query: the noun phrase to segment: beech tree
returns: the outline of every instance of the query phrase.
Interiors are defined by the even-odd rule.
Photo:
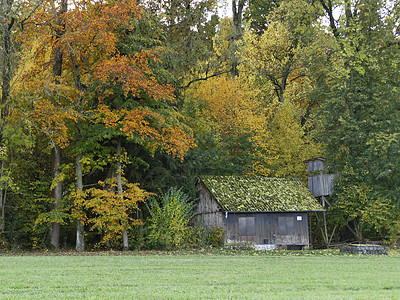
[[[140,18],[141,9],[134,1],[80,2],[76,1],[71,9],[67,10],[66,2],[62,1],[60,7],[53,3],[36,14],[36,23],[30,28],[32,33],[30,42],[34,47],[34,62],[29,71],[24,74],[24,89],[31,92],[34,101],[31,115],[39,131],[45,133],[56,150],[69,145],[74,123],[84,122],[88,113],[97,124],[102,123],[109,128],[116,128],[116,133],[127,136],[136,142],[143,141],[151,153],[162,148],[168,153],[181,157],[193,143],[189,134],[179,123],[177,113],[161,108],[162,114],[146,109],[146,101],[160,107],[174,101],[173,88],[169,85],[163,85],[158,83],[149,65],[150,61],[158,62],[158,49],[143,50],[136,52],[121,52],[120,44],[131,34],[136,18]],[[77,179],[76,188],[78,193],[83,191],[81,162],[84,153],[78,149],[76,163]],[[127,99],[136,99],[129,105],[108,106],[113,102],[106,102],[114,97],[116,87],[121,91],[117,96]],[[54,184],[57,188],[61,183],[63,176],[57,172]],[[122,196],[120,174],[117,173],[119,196]],[[97,108],[89,110],[88,103],[98,104]],[[77,128],[77,137],[79,141],[79,128]],[[122,172],[121,167],[117,166],[118,171]],[[53,12],[60,9],[55,16]],[[80,223],[78,219],[78,233]],[[58,245],[54,240],[53,245]]]
[[[311,157],[320,155],[320,146],[312,140],[312,130],[315,126],[315,121],[310,117],[316,106],[316,102],[312,96],[314,84],[314,76],[310,71],[310,67],[314,64],[310,57],[325,55],[326,44],[324,40],[327,36],[318,23],[319,10],[304,1],[282,1],[278,8],[271,11],[268,17],[269,23],[265,31],[260,35],[255,31],[250,29],[245,31],[242,48],[240,52],[239,81],[245,82],[252,87],[253,95],[263,103],[267,120],[267,127],[271,137],[269,143],[271,148],[275,151],[276,159],[271,161],[270,170],[276,176],[294,176],[306,179],[305,165],[303,161]]]

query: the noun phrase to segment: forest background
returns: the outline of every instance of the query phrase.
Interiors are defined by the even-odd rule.
[[[307,177],[305,159],[327,157],[329,172],[340,174],[327,214],[329,227],[339,224],[333,240],[383,239],[395,245],[400,235],[400,135],[400,78],[399,1],[353,0],[233,0],[231,17],[218,17],[218,10],[228,4],[213,0],[156,1],[112,0],[3,0],[0,9],[0,76],[1,80],[0,129],[0,249],[75,248],[79,251],[106,248],[173,248],[220,242],[222,232],[218,230],[208,232],[188,225],[196,199],[194,181],[197,175],[247,175],[296,177],[306,183]]]

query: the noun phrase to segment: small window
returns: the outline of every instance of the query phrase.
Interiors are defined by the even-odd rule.
[[[283,235],[293,235],[294,233],[294,217],[278,217],[278,234]]]
[[[240,217],[239,219],[238,217],[239,229],[239,236],[254,236],[255,234],[255,217]]]

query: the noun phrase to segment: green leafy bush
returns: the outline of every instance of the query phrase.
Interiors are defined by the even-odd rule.
[[[189,228],[189,222],[193,214],[194,203],[189,198],[181,189],[175,188],[170,188],[167,192],[160,195],[159,201],[154,197],[150,197],[147,203],[147,206],[150,216],[146,223],[146,227],[148,231],[147,238],[148,243],[151,248],[162,249],[174,249],[187,247],[190,242],[193,231],[193,228]]]
[[[224,238],[225,234],[224,229],[218,226],[215,226],[211,229],[205,229],[204,231],[206,238],[206,245],[217,247],[223,246],[224,244],[225,239]]]

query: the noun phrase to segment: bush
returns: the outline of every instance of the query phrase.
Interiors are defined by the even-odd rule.
[[[154,197],[150,197],[146,205],[148,209],[150,216],[146,223],[146,228],[148,232],[147,239],[150,247],[158,249],[167,249],[167,250],[187,247],[191,239],[192,239],[193,229],[188,226],[193,213],[194,204],[182,190],[177,188],[171,188],[165,193],[160,195],[160,199],[159,201]]]
[[[215,247],[219,247],[224,245],[224,238],[225,234],[223,228],[216,226],[215,226],[211,229],[206,229],[204,230],[206,238],[206,245],[212,246]]]

